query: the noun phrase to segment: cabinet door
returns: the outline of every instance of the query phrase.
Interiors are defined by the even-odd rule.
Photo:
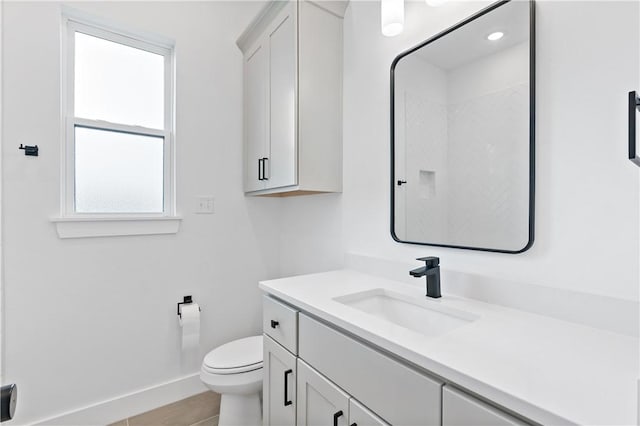
[[[388,426],[390,425],[369,410],[358,402],[352,398],[350,399],[349,416],[349,422],[348,422],[350,426]]]
[[[263,388],[263,425],[268,426],[291,426],[296,425],[296,357],[289,352],[265,334],[264,339],[264,373]]]
[[[445,426],[521,426],[527,424],[512,416],[479,400],[447,385],[443,387],[443,411],[442,424]]]
[[[297,382],[298,400],[297,423],[300,426],[346,426],[349,416],[349,396],[344,392],[301,360],[298,358],[298,375]]]
[[[291,2],[274,21],[269,34],[269,77],[270,99],[270,152],[267,162],[267,175],[266,188],[272,188],[293,185],[297,184],[296,107],[296,43],[295,20],[295,2]]]
[[[261,175],[262,158],[266,157],[268,137],[268,48],[264,43],[259,43],[245,56],[244,70],[245,88],[244,101],[245,165],[245,191],[252,191],[263,189],[266,181],[260,179]]]

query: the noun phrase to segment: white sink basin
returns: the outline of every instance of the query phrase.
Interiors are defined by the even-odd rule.
[[[420,299],[383,289],[374,289],[337,297],[333,300],[353,308],[429,337],[439,336],[472,322],[479,318],[475,315],[447,307],[441,306],[435,301],[429,300],[425,297]]]

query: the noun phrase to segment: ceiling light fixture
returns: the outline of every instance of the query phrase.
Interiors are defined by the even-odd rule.
[[[501,39],[502,37],[503,39],[504,33],[499,31],[498,32],[494,32],[488,35],[487,38],[488,40],[492,41],[496,41]]]
[[[402,32],[404,24],[404,0],[381,0],[381,30],[383,35],[390,37],[396,36]]]

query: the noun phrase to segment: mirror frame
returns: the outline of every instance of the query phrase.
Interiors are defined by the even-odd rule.
[[[401,53],[393,60],[390,71],[390,121],[391,161],[390,202],[391,207],[390,214],[390,230],[392,238],[397,242],[402,243],[491,252],[513,254],[523,253],[532,247],[534,242],[535,196],[535,73],[536,68],[535,55],[535,0],[528,0],[529,6],[529,23],[530,27],[529,42],[530,47],[529,62],[529,143],[529,189],[528,242],[524,247],[518,250],[509,250],[481,247],[472,247],[400,240],[395,233],[395,118],[394,104],[395,106],[394,74],[396,66],[402,58],[487,14],[496,9],[512,1],[521,1],[519,0],[501,0],[481,10],[455,25],[441,32],[421,43]]]

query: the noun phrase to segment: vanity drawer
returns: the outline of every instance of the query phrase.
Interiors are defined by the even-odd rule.
[[[506,413],[448,385],[443,387],[443,426],[465,426],[469,425],[480,426],[525,426],[527,424]]]
[[[299,356],[305,361],[367,407],[372,407],[379,416],[390,424],[403,425],[441,425],[441,398],[442,382],[436,380],[408,367],[372,348],[349,337],[344,334],[305,315],[299,314]]]
[[[264,333],[272,338],[283,346],[296,356],[298,347],[297,342],[298,311],[280,302],[269,296],[264,296],[263,301],[263,329]]]
[[[358,426],[391,426],[354,399],[352,397],[349,402],[349,424],[352,425],[354,424]]]

